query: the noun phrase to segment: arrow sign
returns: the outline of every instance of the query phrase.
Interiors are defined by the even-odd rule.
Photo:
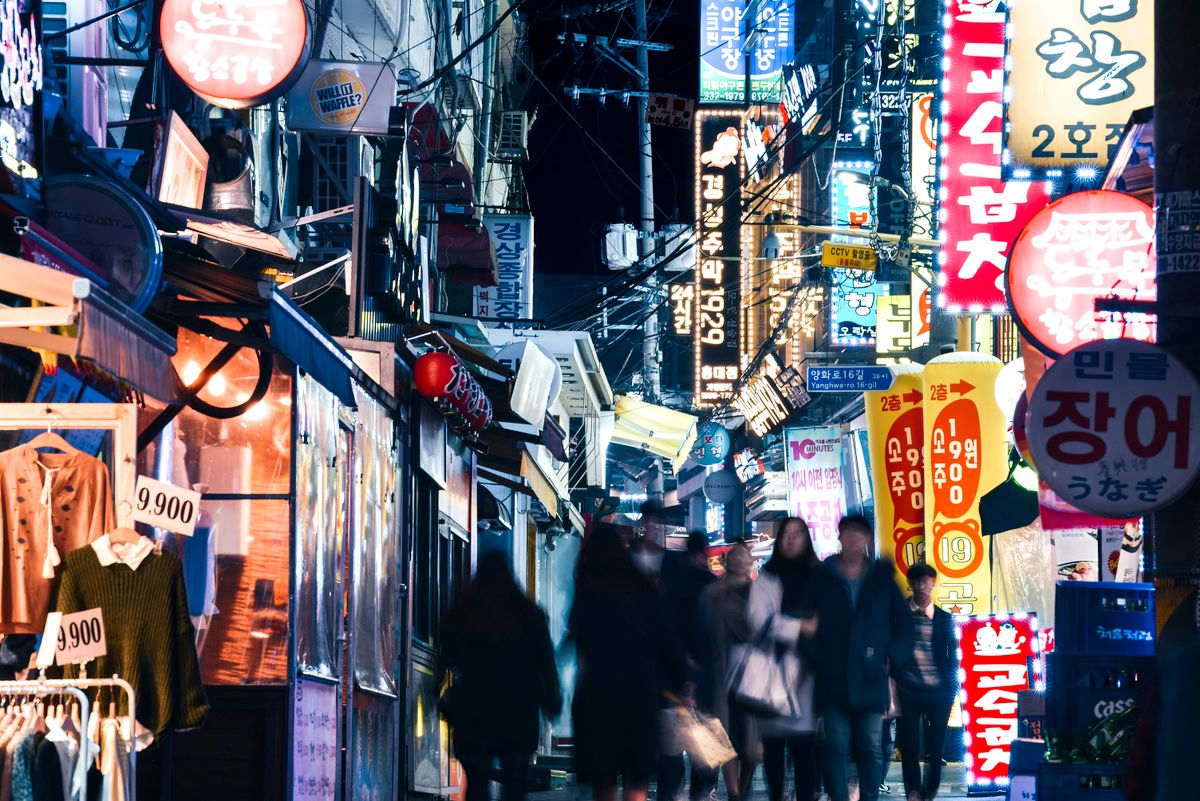
[[[973,385],[964,380],[960,380],[950,385],[949,389],[953,392],[960,396],[967,394],[975,388]]]
[[[895,381],[895,377],[889,367],[877,365],[835,365],[833,366],[809,366],[807,370],[807,388],[810,393],[821,392],[856,392],[885,391],[890,389]]]
[[[922,400],[922,393],[918,390],[914,388],[901,396],[902,399],[905,403],[914,405],[918,403]]]

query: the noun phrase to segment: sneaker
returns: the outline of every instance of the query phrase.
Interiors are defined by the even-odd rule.
[[[879,790],[879,794],[884,795],[890,795],[892,789],[886,781],[880,784]]]

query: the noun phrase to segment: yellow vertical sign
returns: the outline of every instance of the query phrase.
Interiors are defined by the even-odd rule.
[[[879,556],[894,560],[897,569],[895,578],[902,588],[907,588],[906,576],[909,567],[924,560],[925,545],[924,480],[923,367],[912,363],[892,366],[895,382],[889,391],[865,393],[865,399]]]
[[[926,560],[936,568],[941,579],[934,600],[954,614],[975,614],[991,612],[989,541],[983,537],[978,505],[983,495],[1005,480],[1007,464],[1006,421],[995,398],[995,382],[1003,364],[989,355],[965,352],[940,355],[924,367],[925,499]]]

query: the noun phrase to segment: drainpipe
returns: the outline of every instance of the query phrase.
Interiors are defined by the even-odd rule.
[[[490,145],[491,122],[493,99],[494,90],[491,85],[495,76],[495,41],[499,31],[486,39],[483,44],[483,56],[481,113],[476,138],[473,180],[477,202],[482,200],[487,174],[487,164]],[[488,30],[495,24],[498,0],[485,0],[486,4],[484,30]]]

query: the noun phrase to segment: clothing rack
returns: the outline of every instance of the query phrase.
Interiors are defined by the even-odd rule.
[[[80,754],[76,762],[75,769],[78,785],[86,794],[88,765],[86,740],[90,721],[90,702],[83,690],[97,688],[116,688],[125,692],[128,698],[127,719],[129,727],[126,745],[129,758],[129,788],[128,801],[136,801],[136,734],[135,692],[130,683],[114,675],[111,679],[89,678],[67,679],[39,679],[8,681],[0,681],[0,696],[29,696],[36,697],[67,694],[73,696],[80,704],[81,737]]]

